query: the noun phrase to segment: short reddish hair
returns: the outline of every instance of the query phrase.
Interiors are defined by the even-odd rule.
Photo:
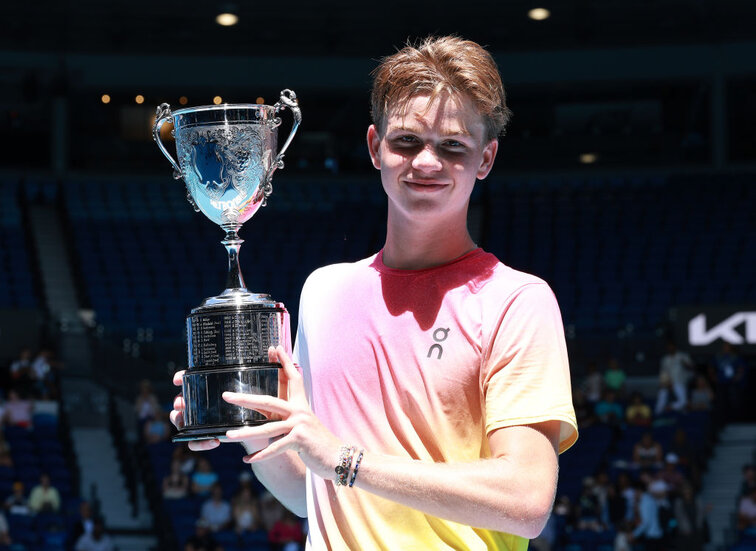
[[[410,43],[393,55],[383,58],[380,64],[373,72],[373,86],[371,94],[371,114],[373,122],[381,135],[385,129],[387,110],[407,104],[410,99],[418,95],[429,95],[433,99],[443,92],[469,98],[484,121],[487,142],[503,134],[512,113],[506,105],[506,96],[497,65],[489,52],[475,42],[452,36],[440,37],[428,37],[416,45]]]

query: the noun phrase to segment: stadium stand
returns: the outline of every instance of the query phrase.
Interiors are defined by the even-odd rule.
[[[23,229],[22,212],[20,204],[20,190],[19,181],[14,179],[0,180],[0,308],[34,308],[38,306],[39,300],[35,294],[32,278],[31,261],[27,236]]]
[[[72,543],[74,525],[79,519],[79,509],[82,499],[79,494],[76,461],[71,451],[70,438],[64,416],[60,414],[59,403],[34,401],[35,411],[30,427],[22,427],[6,424],[3,428],[3,434],[11,450],[12,466],[0,467],[0,494],[5,505],[4,511],[9,527],[9,535],[14,543],[12,547],[0,547],[4,549],[32,551],[66,551]],[[32,489],[38,484],[42,473],[49,475],[51,486],[56,489],[60,497],[60,508],[56,510],[42,510],[36,513],[27,506]],[[18,501],[27,505],[9,504],[14,493],[14,485],[22,498]]]

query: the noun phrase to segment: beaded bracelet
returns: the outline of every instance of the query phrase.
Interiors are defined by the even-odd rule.
[[[354,453],[356,451],[354,447],[344,446],[340,446],[340,454],[339,463],[336,467],[335,470],[337,477],[335,481],[337,486],[346,486],[349,475]]]
[[[348,485],[350,488],[354,485],[362,458],[363,457],[364,449],[359,452],[359,453],[350,479]]]

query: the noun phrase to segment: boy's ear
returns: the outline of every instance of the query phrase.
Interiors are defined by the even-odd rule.
[[[477,172],[476,176],[479,181],[485,179],[490,172],[493,166],[498,149],[498,139],[493,139],[484,146],[482,160]]]
[[[381,138],[375,125],[370,124],[367,133],[367,143],[373,166],[379,170],[381,169],[380,156],[380,148]]]

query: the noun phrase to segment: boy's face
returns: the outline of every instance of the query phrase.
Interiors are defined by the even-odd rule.
[[[442,94],[429,103],[429,96],[423,95],[411,98],[404,109],[395,108],[387,113],[383,135],[372,125],[368,131],[368,144],[373,164],[380,171],[383,185],[395,214],[413,220],[430,215],[437,219],[460,217],[465,221],[469,198],[476,180],[485,178],[491,170],[498,146],[497,140],[485,142],[485,128],[483,120],[469,99]]]

